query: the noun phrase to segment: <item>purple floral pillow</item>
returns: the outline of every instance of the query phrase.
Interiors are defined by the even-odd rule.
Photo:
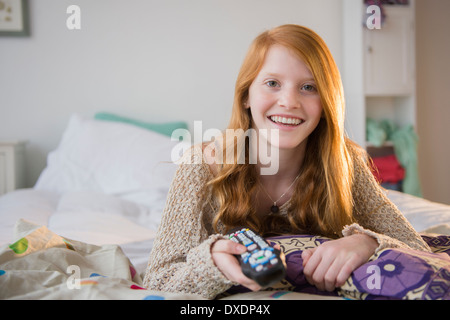
[[[422,236],[432,249],[433,253],[427,253],[410,249],[386,249],[382,250],[372,257],[370,261],[356,269],[343,286],[330,293],[318,290],[307,282],[303,272],[302,260],[301,255],[303,250],[316,247],[330,239],[318,236],[304,235],[276,237],[268,239],[273,243],[279,244],[286,257],[286,278],[278,284],[265,290],[285,290],[315,294],[342,296],[349,299],[360,299],[364,300],[375,299],[450,299],[450,260],[445,255],[450,256],[450,236]],[[247,291],[242,287],[234,287],[229,293],[243,292]]]
[[[423,240],[431,247],[433,254],[411,249],[388,249],[382,250],[370,261],[358,268],[340,289],[340,294],[346,297],[360,299],[397,299],[450,300],[450,247],[450,236],[443,235],[439,236],[422,236]]]
[[[370,261],[356,269],[343,286],[335,290],[334,294],[353,299],[450,299],[450,260],[445,255],[450,256],[450,236],[422,236],[432,249],[433,253],[427,253],[410,249],[386,249],[382,250],[372,257]],[[329,239],[321,237],[301,235],[303,236],[278,237],[269,239],[273,242],[279,244],[286,256],[287,272],[285,280],[295,288],[291,290],[321,294],[331,294],[318,291],[307,283],[303,273],[301,253],[306,249],[316,247]]]

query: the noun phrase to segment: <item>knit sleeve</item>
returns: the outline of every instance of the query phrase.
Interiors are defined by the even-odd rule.
[[[175,174],[167,199],[161,223],[150,256],[148,265],[144,279],[144,286],[152,290],[197,294],[209,299],[213,298],[220,293],[227,290],[232,284],[215,265],[212,259],[210,251],[212,244],[217,240],[224,237],[219,234],[213,234],[212,230],[207,230],[204,221],[204,213],[209,206],[204,186],[211,177],[208,165],[202,162],[202,156],[195,153],[188,159],[192,161],[182,161]]]
[[[430,251],[429,247],[393,203],[387,197],[384,190],[380,187],[363,157],[354,156],[354,179],[353,184],[354,216],[357,223],[345,227],[342,233],[347,236],[357,233],[364,233],[375,238],[379,245],[376,252],[385,248],[410,248],[425,251]]]

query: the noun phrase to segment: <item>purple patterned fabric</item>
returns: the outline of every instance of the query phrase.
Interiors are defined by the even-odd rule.
[[[307,282],[304,275],[301,255],[304,250],[317,247],[322,243],[331,240],[323,237],[307,235],[291,236],[275,237],[268,239],[274,244],[279,244],[286,257],[286,264],[287,268],[285,280],[267,290],[286,290],[324,295],[338,295],[351,299],[371,300],[376,299],[437,299],[450,300],[450,260],[445,256],[450,256],[450,236],[443,235],[434,237],[430,236],[423,236],[424,241],[429,245],[433,252],[428,253],[410,249],[383,249],[369,261],[355,270],[343,286],[330,293],[321,291]],[[248,290],[240,286],[231,288],[230,293],[247,292]]]
[[[433,273],[433,271],[424,260],[400,251],[392,250],[386,250],[381,253],[376,260],[367,263],[354,271],[352,276],[354,285],[358,291],[370,294],[366,299],[370,299],[375,297],[388,297],[400,299],[404,297],[409,291],[422,286],[429,281]],[[375,270],[379,270],[378,279],[378,285],[369,279],[376,276]],[[378,267],[378,269],[372,268],[368,268],[372,266]]]

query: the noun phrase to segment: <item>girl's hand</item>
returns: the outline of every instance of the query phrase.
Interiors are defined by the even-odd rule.
[[[218,240],[212,245],[211,249],[211,253],[213,261],[220,271],[224,274],[226,278],[232,281],[236,282],[253,291],[257,291],[262,288],[254,281],[246,277],[242,272],[241,267],[237,259],[234,255],[241,254],[248,250],[245,246],[234,242],[230,240]]]
[[[337,287],[342,286],[353,271],[367,261],[374,253],[378,245],[377,241],[373,238],[365,234],[355,234],[350,236],[326,242],[316,248],[303,251],[302,256],[304,269],[303,271],[307,280],[310,284],[314,285],[320,290],[332,291]]]

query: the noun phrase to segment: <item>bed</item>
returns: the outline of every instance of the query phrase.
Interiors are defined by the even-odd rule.
[[[93,119],[73,114],[57,148],[48,155],[47,165],[33,188],[15,190],[0,197],[0,299],[123,299],[142,300],[203,299],[196,295],[148,290],[142,287],[143,276],[165,203],[165,198],[176,169],[173,159],[180,156],[186,146],[169,138],[173,129],[187,127],[182,123],[151,124],[106,114],[97,114]],[[236,286],[220,299],[271,299],[276,300],[307,299],[450,299],[450,206],[432,202],[395,191],[389,191],[388,196],[433,249],[433,253],[426,254],[409,250],[384,250],[354,272],[345,285],[332,293],[320,292],[308,285],[299,269],[302,250],[319,245],[328,239],[311,235],[271,238],[272,242],[279,244],[285,252],[288,271],[285,280],[264,291],[250,293]]]

